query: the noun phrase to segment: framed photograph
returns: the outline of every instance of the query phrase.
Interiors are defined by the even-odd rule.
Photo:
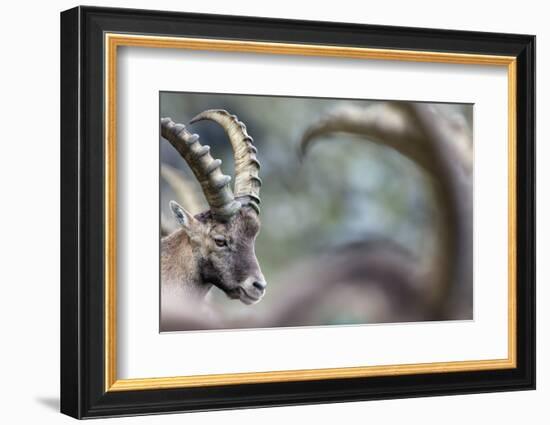
[[[82,418],[530,389],[535,388],[535,135],[535,36],[119,9],[79,7],[61,13],[61,191],[62,195],[61,364],[61,412]]]

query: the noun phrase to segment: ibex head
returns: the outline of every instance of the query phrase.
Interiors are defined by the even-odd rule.
[[[259,208],[260,201],[259,194],[261,183],[258,173],[260,166],[252,139],[247,133],[245,125],[234,116],[223,110],[208,110],[198,115],[189,122],[193,123],[202,120],[212,120],[223,127],[232,145],[235,165],[235,176],[234,195],[229,183],[231,178],[221,172],[221,160],[212,158],[209,146],[201,145],[198,135],[190,133],[184,125],[176,124],[169,118],[162,118],[161,123],[162,136],[168,140],[187,162],[200,184],[211,209],[194,216],[174,201],[170,201],[170,207],[177,221],[188,238],[200,276],[200,280],[216,286],[227,294],[230,298],[239,299],[246,304],[251,304],[259,301],[265,293],[266,283],[255,255],[254,244],[260,229]]]

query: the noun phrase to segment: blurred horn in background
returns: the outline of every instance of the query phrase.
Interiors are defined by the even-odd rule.
[[[303,159],[315,140],[328,135],[347,134],[358,136],[363,140],[391,148],[413,161],[430,177],[433,195],[440,219],[438,225],[439,244],[438,255],[431,259],[425,270],[418,274],[420,279],[436,279],[438,291],[433,292],[429,301],[431,321],[467,317],[471,316],[473,287],[472,278],[472,170],[470,137],[466,127],[440,114],[429,105],[400,102],[387,102],[362,109],[351,107],[334,111],[313,124],[305,131],[300,146],[300,155]]]
[[[160,169],[160,174],[162,178],[168,185],[174,194],[174,199],[178,204],[182,205],[193,215],[197,214],[204,210],[204,206],[194,188],[193,184],[194,182],[190,180],[182,173],[175,168],[165,163],[162,163]],[[177,229],[177,225],[173,219],[167,217],[163,214],[161,214],[161,235],[163,237],[168,235]]]

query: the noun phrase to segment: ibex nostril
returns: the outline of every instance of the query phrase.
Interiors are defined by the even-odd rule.
[[[254,281],[252,285],[257,289],[261,291],[264,291],[266,287],[266,282]]]

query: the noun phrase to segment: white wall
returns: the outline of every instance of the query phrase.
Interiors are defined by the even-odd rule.
[[[69,423],[70,419],[57,413],[59,370],[58,363],[59,219],[59,12],[77,4],[60,0],[31,4],[25,1],[13,1],[3,3],[0,27],[1,37],[0,94],[1,103],[0,166],[2,202],[0,226],[0,240],[3,256],[0,281],[4,291],[0,300],[1,335],[0,350],[0,413],[2,423]],[[490,423],[509,424],[527,420],[531,423],[547,423],[550,415],[546,405],[550,399],[549,342],[550,306],[544,306],[549,300],[550,291],[546,285],[550,279],[548,238],[549,234],[550,199],[546,184],[550,179],[550,168],[545,163],[550,153],[550,125],[545,117],[549,117],[550,33],[543,1],[424,1],[374,2],[340,0],[336,2],[274,1],[204,0],[191,2],[162,0],[153,1],[123,1],[96,1],[95,5],[145,8],[351,22],[536,34],[538,49],[538,178],[538,390],[534,392],[506,393],[268,409],[130,418],[111,421],[129,423],[187,423],[192,424],[237,423],[241,424],[310,421],[318,423],[348,422],[445,424]]]

